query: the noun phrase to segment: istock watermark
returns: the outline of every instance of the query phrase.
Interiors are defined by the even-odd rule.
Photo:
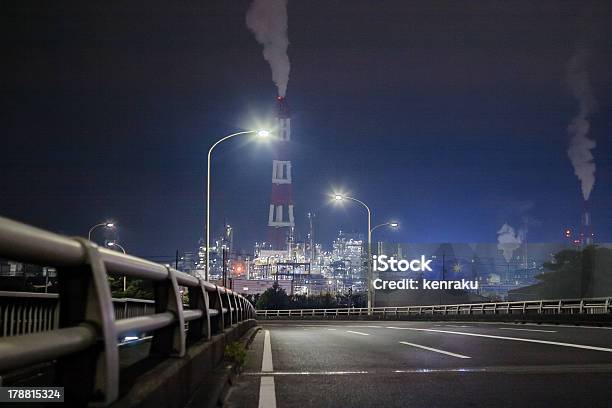
[[[424,254],[420,259],[414,259],[409,261],[404,259],[399,260],[392,256],[390,258],[386,255],[373,255],[373,270],[379,272],[384,272],[388,271],[395,272],[402,271],[400,272],[412,271],[416,272],[420,271],[424,272],[427,271],[431,272],[432,270],[429,265],[432,261],[431,259],[427,260]]]
[[[465,279],[455,280],[433,280],[425,278],[418,279],[408,278],[397,280],[388,280],[377,278],[372,280],[372,287],[377,290],[416,290],[420,289],[431,290],[478,290],[479,284],[478,280],[469,280]],[[381,255],[373,255],[373,263],[372,267],[374,272],[433,272],[431,265],[433,259],[429,259],[424,255],[417,259],[408,260],[404,259],[397,259],[393,256]]]
[[[385,280],[378,278],[371,281],[375,290],[383,290],[387,289],[394,290],[416,290],[420,289],[437,290],[446,290],[450,289],[459,290],[478,290],[478,281],[474,280],[468,280],[464,279],[458,280],[429,280],[424,278],[420,280],[415,279]]]

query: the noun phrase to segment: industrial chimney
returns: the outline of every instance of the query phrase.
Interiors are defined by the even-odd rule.
[[[290,157],[290,141],[291,137],[290,116],[289,106],[285,97],[277,96],[277,120],[276,135],[277,139],[273,145],[272,187],[268,221],[269,236],[269,240],[273,249],[280,250],[288,249],[288,244],[291,240],[295,224],[294,220],[292,196],[292,171]]]
[[[581,246],[584,247],[593,244],[593,236],[591,224],[591,216],[588,210],[585,205],[585,209],[582,215],[581,242]]]

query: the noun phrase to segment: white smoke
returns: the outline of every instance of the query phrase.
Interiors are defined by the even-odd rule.
[[[278,89],[278,96],[285,96],[290,72],[290,64],[287,50],[289,43],[287,31],[288,26],[287,5],[287,0],[254,0],[249,9],[246,16],[246,22],[247,26],[255,35],[257,41],[263,45],[263,54],[265,59],[269,62],[272,72],[272,78]]]
[[[579,112],[572,120],[568,128],[568,132],[571,138],[567,152],[573,167],[576,175],[581,183],[581,188],[584,200],[587,201],[595,183],[595,175],[596,167],[591,150],[596,147],[596,142],[587,137],[590,126],[589,117],[594,111],[596,106],[596,102],[592,92],[587,69],[589,54],[586,49],[578,49],[568,63],[566,80],[572,93],[579,103]]]
[[[498,249],[503,251],[503,255],[508,264],[512,258],[514,251],[520,247],[526,237],[527,231],[526,229],[520,229],[517,233],[508,223],[504,223],[498,232]]]

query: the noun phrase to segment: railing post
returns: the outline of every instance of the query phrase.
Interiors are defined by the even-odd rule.
[[[230,306],[231,304],[232,308],[232,320],[233,324],[237,324],[239,321],[239,313],[237,301],[237,297],[233,291],[227,295],[229,295]]]
[[[229,293],[228,293],[226,288],[220,287],[218,287],[219,292],[220,290],[223,309],[224,307],[227,311],[224,315],[224,325],[225,327],[229,327],[233,324],[232,313],[232,307],[230,303],[229,297]]]
[[[211,336],[211,324],[209,314],[209,298],[206,289],[202,280],[198,278],[199,284],[198,286],[188,288],[189,298],[189,305],[190,309],[198,309],[202,311],[202,318],[193,320],[188,323],[189,327],[187,336],[190,341],[194,341],[203,337],[209,340]]]
[[[246,320],[247,316],[246,315],[246,310],[245,299],[241,295],[237,295],[239,296],[238,298],[240,306],[240,320],[242,321]]]
[[[180,357],[184,356],[185,352],[185,343],[186,339],[184,325],[183,307],[175,272],[172,268],[167,267],[168,276],[166,280],[154,282],[154,287],[155,307],[156,313],[171,312],[175,318],[175,322],[171,325],[162,328],[155,331],[153,335],[150,352],[152,354],[170,355]]]
[[[242,317],[242,307],[241,300],[239,296],[239,295],[234,292],[234,298],[236,305],[236,309],[237,309],[236,313],[237,317],[237,322],[241,322],[243,320]]]
[[[209,307],[218,311],[218,315],[211,319],[211,330],[215,333],[223,333],[225,326],[225,318],[223,312],[223,303],[219,287],[216,284],[214,289],[209,296]]]
[[[540,301],[539,303],[538,314],[542,314],[543,312],[543,301]]]
[[[64,386],[69,393],[67,399],[77,405],[85,405],[90,402],[106,405],[117,399],[119,388],[119,362],[114,310],[105,266],[97,246],[89,241],[81,238],[75,238],[83,247],[85,254],[85,264],[80,267],[58,268],[59,292],[59,302],[56,308],[59,312],[58,327],[62,328],[80,325],[93,326],[99,337],[99,342],[95,347],[73,354],[59,358],[55,368],[56,378],[56,385]]]

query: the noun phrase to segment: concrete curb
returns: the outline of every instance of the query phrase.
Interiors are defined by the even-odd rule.
[[[277,317],[258,317],[258,321],[313,321],[317,320],[322,321],[417,321],[441,322],[448,321],[455,322],[459,321],[470,322],[488,322],[521,323],[550,324],[560,324],[582,326],[612,326],[612,315],[608,314],[592,315],[548,315],[544,314],[540,315],[518,315],[469,315],[465,314],[457,315],[433,315],[411,316],[395,316],[391,314],[386,316],[326,316],[314,316],[292,317],[285,316]]]
[[[226,329],[223,333],[216,335],[209,341],[204,340],[190,346],[184,358],[162,359],[152,367],[147,367],[143,374],[138,376],[130,386],[129,391],[111,406],[115,408],[124,407],[146,407],[183,408],[192,401],[199,406],[216,406],[220,393],[225,385],[226,374],[224,370],[233,371],[233,367],[229,364],[223,364],[225,346],[235,341],[239,341],[257,325],[255,319],[249,319],[236,326]],[[222,378],[215,378],[218,374]]]
[[[184,408],[214,408],[223,406],[230,388],[233,385],[239,369],[234,363],[229,363],[225,362],[215,369],[201,385]],[[248,349],[258,331],[262,329],[258,325],[249,329],[238,341],[242,343]]]

